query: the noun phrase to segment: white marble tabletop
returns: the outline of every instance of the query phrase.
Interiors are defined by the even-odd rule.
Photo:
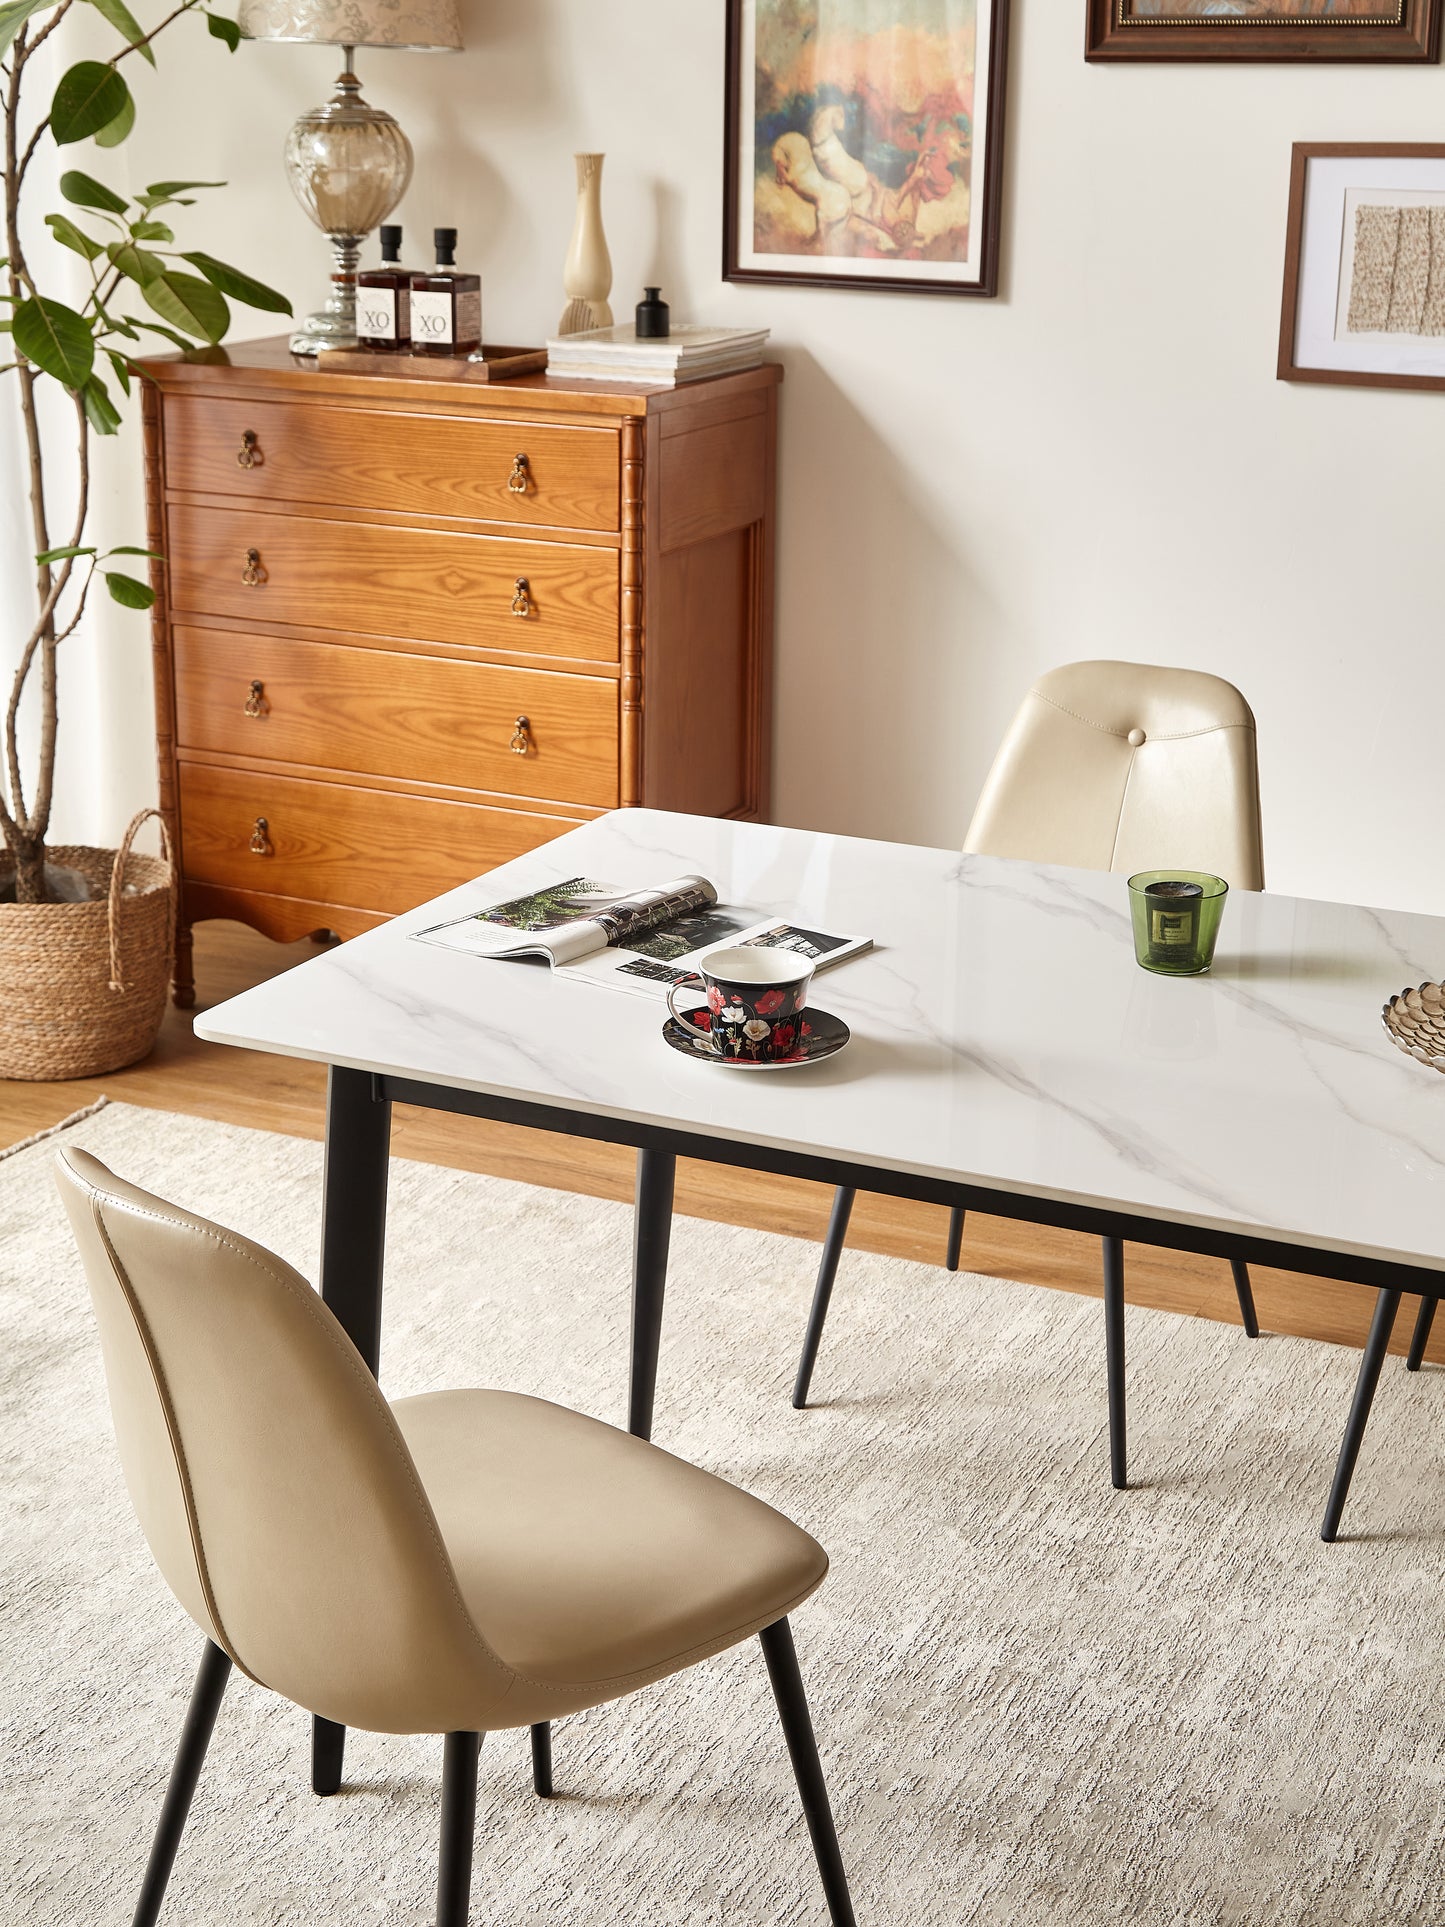
[[[1445,1270],[1445,1078],[1398,1053],[1380,1027],[1381,1004],[1402,987],[1445,974],[1445,920],[1265,894],[1230,894],[1212,975],[1165,980],[1135,965],[1124,877],[639,809],[608,815],[198,1017],[195,1030],[206,1039],[751,1143],[798,1148],[868,1165]],[[410,931],[575,874],[636,888],[695,870],[711,878],[724,901],[876,939],[875,950],[815,979],[813,1002],[846,1018],[854,1041],[830,1062],[760,1076],[682,1057],[661,1040],[661,1009],[643,998],[558,982],[544,966],[470,958],[409,940]]]

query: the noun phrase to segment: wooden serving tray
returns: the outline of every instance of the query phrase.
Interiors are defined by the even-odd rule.
[[[482,345],[483,360],[377,352],[360,349],[322,349],[316,360],[323,370],[398,376],[424,380],[482,382],[507,380],[545,371],[549,362],[546,348]]]

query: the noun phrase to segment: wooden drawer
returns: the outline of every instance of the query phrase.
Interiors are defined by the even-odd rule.
[[[168,513],[171,605],[174,615],[190,613],[454,644],[584,661],[615,662],[619,656],[619,556],[613,549],[264,514],[248,509],[204,509],[172,503]]]
[[[254,502],[300,502],[419,515],[606,531],[620,528],[620,437],[615,430],[335,408],[298,402],[278,403],[171,395],[165,405],[167,487],[230,496]],[[526,475],[525,493],[508,486]]]
[[[394,914],[412,907],[577,826],[575,819],[403,796],[364,788],[211,767],[182,760],[179,766],[185,877],[196,881]],[[265,854],[250,849],[259,818],[265,818]]]
[[[615,680],[394,653],[384,650],[179,627],[174,632],[178,741],[182,751],[209,751],[601,808],[615,808],[619,800],[618,686]],[[520,716],[527,719],[525,754],[510,749]],[[258,716],[246,714],[254,681],[263,684]]]

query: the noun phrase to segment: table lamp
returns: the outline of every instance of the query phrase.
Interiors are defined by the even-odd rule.
[[[303,208],[330,239],[333,252],[331,291],[325,310],[312,315],[290,340],[292,353],[315,356],[322,347],[356,347],[356,277],[362,243],[399,203],[410,181],[414,156],[407,136],[392,116],[363,102],[351,62],[355,47],[377,47],[457,51],[462,43],[456,0],[242,0],[238,16],[242,34],[251,39],[338,45],[343,49],[344,69],[330,102],[299,117],[288,136],[284,155],[288,179]]]

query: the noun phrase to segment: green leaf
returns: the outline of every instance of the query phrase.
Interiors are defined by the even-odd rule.
[[[73,205],[92,208],[115,214],[123,214],[127,208],[127,201],[107,187],[80,171],[71,170],[62,175],[59,185],[62,196]]]
[[[155,203],[173,199],[179,194],[202,188],[223,187],[225,182],[190,180],[177,180],[150,184],[143,195],[137,198],[146,202]]]
[[[139,44],[146,39],[145,32],[121,0],[90,0],[90,4],[122,35],[128,47],[134,46],[151,65],[155,66],[155,56],[151,47]]]
[[[125,105],[116,119],[98,131],[94,137],[97,147],[110,148],[120,145],[128,136],[135,124],[136,110],[133,97],[128,94]]]
[[[173,230],[163,222],[145,219],[132,223],[130,230],[132,238],[137,241],[148,241],[166,244],[173,242],[175,238]]]
[[[213,37],[223,40],[233,53],[238,47],[242,36],[239,26],[236,22],[224,17],[208,13],[207,20],[208,30]]]
[[[92,427],[98,435],[106,436],[116,434],[121,424],[121,419],[100,376],[92,375],[81,391],[82,402],[88,419]]]
[[[126,317],[127,322],[137,329],[144,329],[160,335],[172,343],[178,348],[189,353],[194,350],[194,341],[161,323],[142,317]]]
[[[45,223],[52,231],[56,240],[62,245],[93,262],[105,251],[102,245],[83,232],[66,215],[52,214],[45,217]]]
[[[113,599],[124,607],[141,610],[149,609],[155,600],[154,591],[147,585],[127,576],[114,572],[104,571],[107,587]]]
[[[14,336],[16,348],[42,370],[72,390],[80,390],[90,376],[94,361],[94,341],[90,325],[74,310],[50,298],[36,296],[21,303],[14,313]]]
[[[130,96],[125,80],[114,67],[94,61],[83,61],[70,68],[57,85],[51,108],[51,132],[58,145],[73,144],[107,127],[120,116]]]
[[[198,268],[203,276],[224,294],[257,309],[291,315],[291,303],[282,295],[246,274],[202,252],[190,252],[181,257]]]
[[[166,262],[159,256],[129,242],[116,242],[108,245],[105,252],[113,267],[122,274],[143,287],[166,272]]]
[[[97,304],[97,315],[104,324],[103,332],[113,332],[133,342],[140,339],[136,328],[129,319],[114,316],[104,307]]]
[[[54,4],[56,0],[11,0],[10,4],[0,5],[0,56],[8,50],[25,21],[40,10]]]
[[[124,394],[128,397],[131,391],[131,374],[130,365],[125,356],[113,349],[108,348],[104,351],[110,361],[117,380]]]
[[[144,300],[163,319],[188,334],[211,343],[219,342],[229,327],[230,315],[226,300],[209,282],[194,276],[168,271],[141,287]]]
[[[47,565],[71,558],[94,555],[98,552],[94,546],[83,547],[70,546],[48,550],[35,556],[36,565]]]
[[[121,545],[108,550],[107,555],[124,555],[139,556],[154,559],[164,559],[164,552],[133,545]]]

